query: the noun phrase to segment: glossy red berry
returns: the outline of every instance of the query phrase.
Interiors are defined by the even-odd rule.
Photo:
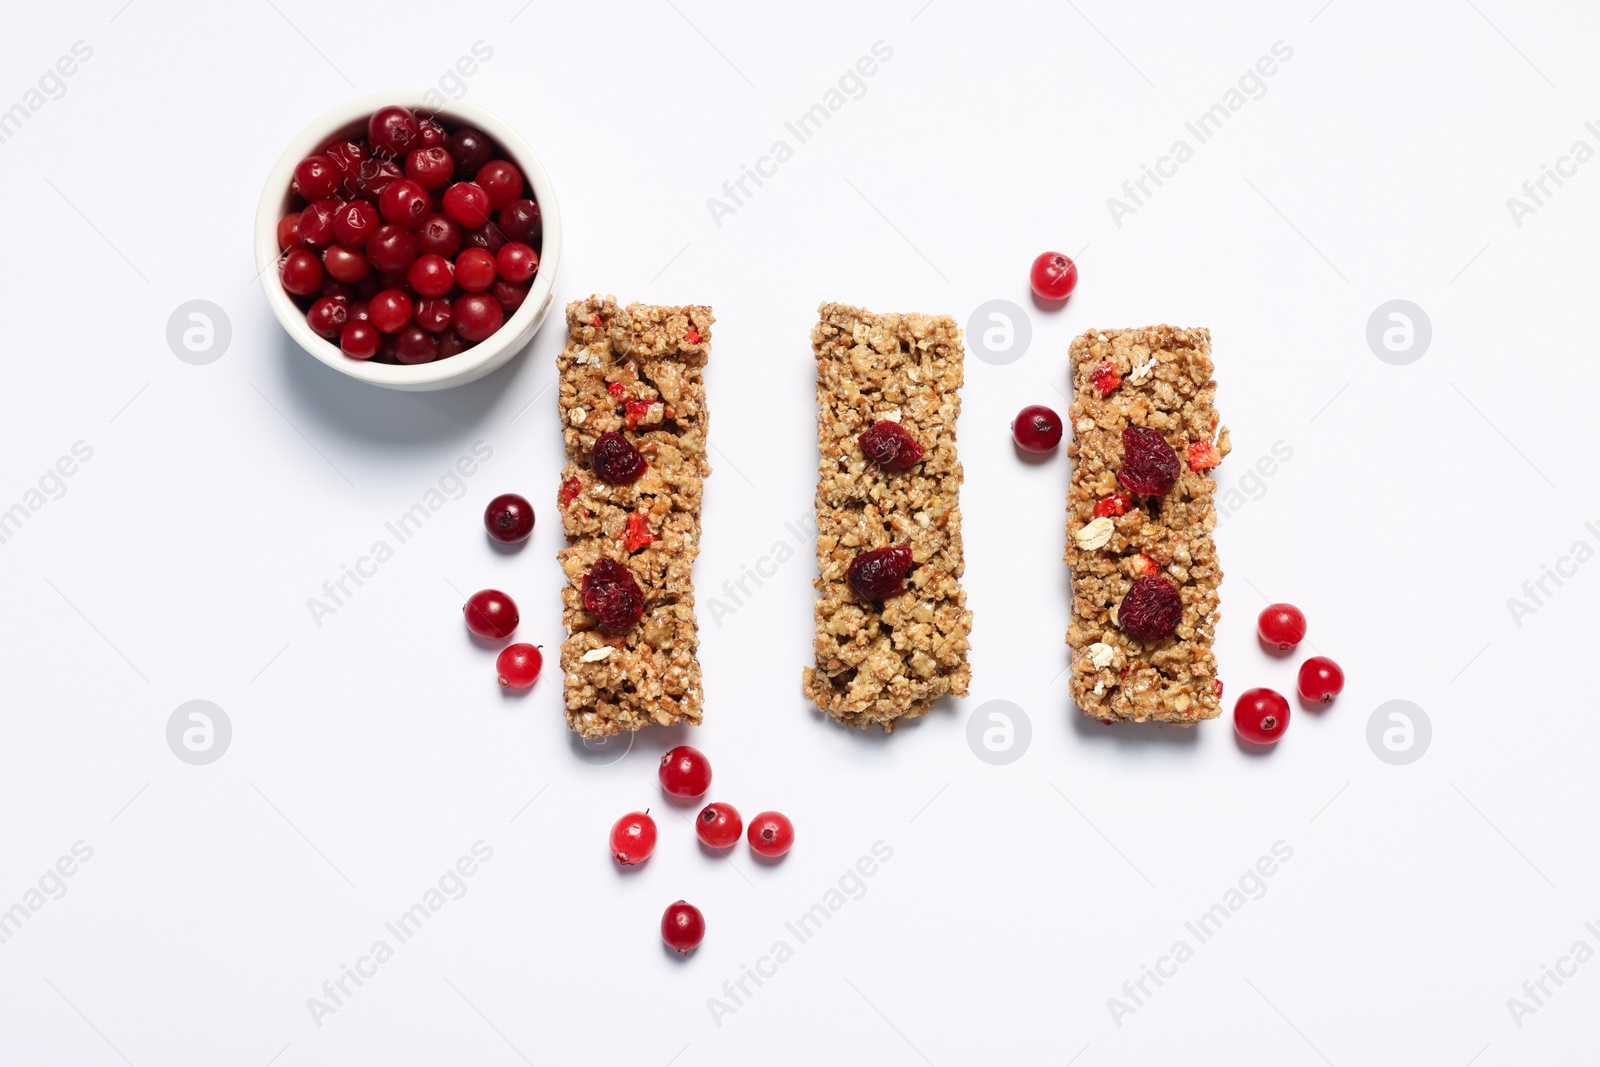
[[[504,322],[504,311],[499,302],[491,296],[481,293],[468,293],[456,300],[453,306],[453,327],[463,340],[473,343],[481,342],[496,332]]]
[[[645,600],[644,594],[633,575],[625,565],[607,557],[602,557],[592,565],[582,584],[581,599],[585,609],[595,616],[601,632],[612,635],[623,634],[637,624],[642,616]]]
[[[501,306],[506,317],[514,314],[526,299],[531,287],[530,282],[512,283],[501,277],[489,288],[489,293]]]
[[[348,308],[346,304],[332,297],[322,297],[313,303],[306,316],[308,324],[315,333],[324,338],[331,339],[340,336],[348,318]]]
[[[295,168],[293,182],[296,191],[307,200],[317,200],[333,196],[345,176],[330,157],[318,154],[305,158]]]
[[[417,257],[419,250],[417,238],[408,228],[394,224],[384,224],[372,233],[365,246],[364,250],[372,266],[380,271],[395,272],[404,272]]]
[[[420,226],[431,210],[431,202],[425,188],[418,182],[410,178],[402,178],[389,183],[383,191],[378,200],[379,209],[385,221],[414,230]]]
[[[734,807],[725,803],[717,802],[704,807],[696,818],[696,831],[701,841],[710,847],[720,849],[729,848],[738,841],[743,832],[742,818]]]
[[[340,207],[337,201],[330,199],[323,199],[312,202],[301,212],[297,229],[297,233],[301,246],[318,250],[335,242],[334,221]]]
[[[1030,405],[1021,410],[1012,424],[1012,433],[1017,447],[1028,453],[1047,454],[1058,446],[1063,434],[1063,424],[1058,414],[1051,408],[1041,405]]]
[[[858,436],[858,443],[867,461],[887,472],[904,471],[923,459],[925,450],[906,429],[897,422],[889,420],[879,420],[870,428]]]
[[[317,292],[323,280],[323,265],[314,253],[304,248],[295,248],[287,252],[280,262],[280,279],[285,290],[296,296],[308,296]]]
[[[1271,648],[1283,651],[1294,649],[1306,635],[1307,627],[1305,616],[1296,606],[1285,603],[1275,603],[1262,610],[1258,620],[1258,631],[1261,641]]]
[[[1290,710],[1287,700],[1280,694],[1269,688],[1259,687],[1248,690],[1239,697],[1234,710],[1234,722],[1236,730],[1243,739],[1254,744],[1263,745],[1274,743],[1281,737],[1288,725]]]
[[[420,132],[418,120],[410,110],[403,107],[391,105],[378,109],[368,120],[368,139],[375,150],[380,150],[395,159],[403,159],[418,143]]]
[[[634,865],[644,862],[652,854],[657,842],[657,827],[652,817],[646,812],[631,812],[618,819],[610,831],[609,846],[614,860],[621,865]]]
[[[279,220],[276,231],[277,241],[280,252],[299,245],[298,227],[300,212],[292,212]]]
[[[455,260],[455,281],[462,289],[470,293],[480,293],[489,288],[497,277],[496,257],[483,248],[469,248],[462,251]]]
[[[511,241],[501,246],[496,255],[497,276],[514,283],[526,282],[533,277],[537,270],[539,260],[538,253],[525,242]]]
[[[525,643],[516,643],[503,648],[497,657],[496,665],[500,685],[505,688],[524,689],[531,687],[537,680],[542,670],[542,654],[538,647]]]
[[[501,208],[498,219],[499,229],[508,241],[524,243],[537,248],[542,239],[542,214],[539,205],[531,199],[519,198],[511,201]]]
[[[487,224],[478,228],[463,230],[463,247],[474,247],[481,248],[496,256],[500,248],[507,242],[505,237],[498,227],[491,224]]]
[[[1321,656],[1308,658],[1301,666],[1298,673],[1298,691],[1306,701],[1330,703],[1342,692],[1345,680],[1343,670],[1331,659]]]
[[[913,563],[913,553],[909,546],[887,546],[858,554],[848,568],[846,577],[849,585],[863,600],[880,601],[899,595],[903,592],[903,579]]]
[[[416,231],[415,236],[419,252],[425,254],[436,254],[448,259],[453,259],[462,246],[463,234],[460,225],[441,212],[430,213]]]
[[[435,335],[423,329],[413,321],[401,329],[395,337],[395,355],[400,364],[411,365],[427,363],[438,357],[438,343]]]
[[[407,176],[421,185],[424,189],[432,191],[441,189],[448,185],[454,169],[454,162],[443,147],[425,147],[412,150],[407,157],[405,167]]]
[[[706,793],[712,781],[712,770],[708,759],[700,750],[686,745],[679,745],[670,750],[661,757],[658,775],[663,790],[669,795],[684,799],[700,797]]]
[[[472,182],[456,182],[445,191],[442,200],[443,211],[465,228],[474,229],[484,226],[491,218],[492,208],[488,193],[481,187]]]
[[[779,857],[787,853],[794,844],[795,837],[793,825],[787,816],[775,811],[767,811],[753,817],[748,827],[747,838],[750,848],[759,855],[769,859]]]
[[[376,294],[369,302],[368,314],[370,322],[380,331],[387,334],[399,333],[411,321],[413,313],[413,304],[409,296],[399,289],[387,289]]]
[[[379,351],[382,334],[365,319],[358,320],[348,318],[340,335],[340,347],[344,354],[351,358],[365,360],[373,358]]]
[[[510,202],[521,197],[523,190],[523,178],[516,166],[507,160],[499,159],[484,164],[477,172],[473,181],[488,194],[492,208],[496,210],[502,209]]]
[[[486,589],[471,595],[463,609],[466,623],[470,631],[481,638],[493,640],[506,638],[514,632],[520,619],[517,607],[510,597],[498,590]]]
[[[704,917],[698,908],[680,900],[668,907],[663,915],[661,926],[662,939],[669,948],[686,955],[702,943],[706,930]]]
[[[447,330],[453,318],[453,310],[450,302],[442,297],[425,297],[416,302],[416,308],[413,315],[413,322],[426,331],[437,334]]]
[[[525,497],[514,493],[506,493],[493,498],[484,512],[484,523],[489,536],[498,542],[506,544],[520,543],[530,537],[535,525],[535,515],[531,504]]]
[[[323,253],[323,261],[326,274],[336,281],[350,283],[356,282],[367,276],[371,269],[368,258],[361,251],[339,244],[333,244]]]
[[[1075,264],[1070,258],[1059,252],[1045,252],[1036,257],[1030,269],[1030,287],[1043,300],[1058,301],[1066,299],[1075,289],[1078,279],[1078,272]]]
[[[452,263],[442,256],[430,253],[421,255],[408,267],[406,274],[407,283],[422,297],[443,297],[455,286],[455,269]]]
[[[474,175],[493,157],[494,149],[493,144],[487,136],[474,128],[463,127],[449,137],[446,146],[456,165],[457,173],[463,176]]]
[[[369,158],[362,163],[353,185],[358,196],[375,204],[390,183],[404,177],[404,171],[394,158]]]

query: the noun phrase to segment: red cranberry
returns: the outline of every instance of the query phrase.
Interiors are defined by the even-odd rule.
[[[387,289],[375,295],[369,303],[369,320],[380,331],[387,334],[395,334],[402,330],[411,320],[414,307],[409,296],[397,289]]]
[[[530,537],[535,525],[535,515],[530,502],[523,496],[512,493],[496,496],[487,506],[484,516],[484,523],[489,536],[498,542],[506,544],[520,543]]]
[[[483,188],[472,182],[455,182],[443,193],[442,204],[444,212],[464,227],[470,229],[483,227],[491,218],[491,203],[488,195]]]
[[[404,176],[402,168],[391,158],[374,159],[370,158],[362,162],[360,170],[353,184],[358,196],[369,201],[376,203],[388,185]]]
[[[1156,575],[1146,575],[1135,580],[1119,606],[1117,617],[1119,627],[1127,635],[1143,642],[1154,642],[1165,638],[1173,633],[1182,617],[1183,607],[1181,595],[1176,587],[1164,577]]]
[[[1161,495],[1171,489],[1181,473],[1181,465],[1176,453],[1162,434],[1155,430],[1141,427],[1129,426],[1122,430],[1123,464],[1117,475],[1118,481],[1131,492],[1149,495]]]
[[[1276,742],[1286,730],[1289,719],[1290,710],[1287,700],[1280,694],[1269,688],[1259,687],[1248,690],[1239,697],[1234,710],[1234,724],[1239,735],[1251,744],[1264,745]]]
[[[452,321],[452,305],[448,300],[441,297],[425,297],[417,302],[412,320],[421,328],[431,333],[438,334],[447,329]]]
[[[1290,650],[1299,644],[1307,632],[1307,624],[1304,614],[1295,605],[1284,603],[1273,603],[1263,610],[1258,619],[1258,633],[1263,643],[1280,651]]]
[[[627,567],[607,557],[602,557],[595,562],[583,582],[581,596],[584,607],[595,616],[601,631],[610,634],[624,633],[638,623],[642,615],[645,602],[644,593]]]
[[[912,550],[907,546],[888,546],[858,554],[847,569],[847,582],[862,599],[869,601],[880,601],[899,595],[904,591],[903,580],[913,563]]]
[[[740,815],[732,805],[716,802],[704,807],[696,818],[696,832],[701,841],[712,848],[725,849],[736,843],[743,832],[743,824]]]
[[[370,272],[369,260],[363,253],[340,244],[334,244],[327,249],[323,256],[324,267],[328,275],[341,282],[358,282]]]
[[[698,947],[704,939],[706,927],[703,915],[699,909],[681,900],[669,906],[663,914],[661,929],[663,941],[670,948],[684,955]]]
[[[542,655],[538,647],[523,642],[508,646],[499,653],[496,664],[500,683],[504,688],[526,689],[534,684],[542,670]]]
[[[418,243],[414,234],[403,226],[388,224],[378,228],[367,242],[365,252],[373,266],[382,271],[405,271],[418,256]]]
[[[323,153],[339,171],[346,184],[358,175],[361,164],[370,155],[361,143],[348,140],[333,141],[323,149]]]
[[[330,297],[335,299],[339,302],[347,305],[355,299],[355,288],[352,284],[339,281],[328,275],[325,265],[324,272],[324,279],[317,292],[317,297]]]
[[[1030,272],[1030,284],[1033,291],[1042,299],[1050,301],[1065,300],[1075,289],[1078,279],[1078,273],[1075,263],[1068,257],[1058,252],[1044,252],[1034,260]]]
[[[287,252],[280,261],[280,279],[286,291],[296,296],[308,296],[316,293],[323,279],[323,265],[313,252],[303,248],[295,248]]]
[[[498,221],[500,230],[508,241],[520,242],[537,247],[542,239],[542,215],[538,204],[531,199],[518,198],[510,201],[501,208]]]
[[[1334,661],[1326,657],[1318,656],[1307,659],[1301,666],[1298,673],[1298,690],[1301,696],[1308,701],[1326,703],[1331,703],[1344,687],[1344,672]]]
[[[420,133],[419,124],[414,114],[408,109],[393,104],[379,109],[368,120],[368,138],[374,149],[395,158],[403,158],[417,143]]]
[[[437,341],[435,336],[413,323],[401,329],[395,339],[395,354],[400,363],[408,365],[420,364],[433,361],[437,355]]]
[[[511,241],[501,246],[496,255],[497,274],[511,282],[518,283],[527,281],[533,277],[537,271],[539,259],[538,254],[530,245],[519,241]]]
[[[447,148],[455,163],[458,173],[465,175],[473,175],[493,157],[494,148],[489,138],[478,130],[468,127],[464,127],[449,137]]]
[[[285,251],[292,247],[299,245],[298,230],[300,212],[292,212],[279,220],[276,233],[280,252]]]
[[[495,225],[486,225],[481,227],[464,231],[463,242],[465,246],[482,248],[492,254],[497,254],[500,248],[506,243],[506,238]]]
[[[425,148],[445,147],[449,136],[440,123],[433,118],[418,116],[419,132],[418,147]]]
[[[454,163],[446,150],[440,147],[414,149],[406,158],[406,175],[417,182],[425,189],[431,191],[441,189],[448,185],[454,168]]]
[[[450,357],[468,349],[472,346],[462,340],[453,329],[446,329],[438,335],[439,343],[438,359],[442,359]]]
[[[708,791],[712,778],[711,764],[702,752],[690,746],[681,745],[673,748],[661,757],[658,773],[661,786],[667,794],[682,799],[696,798],[703,795]]]
[[[332,197],[337,190],[343,178],[343,174],[331,158],[324,155],[314,155],[301,160],[295,168],[293,182],[295,190],[306,199],[312,201]]]
[[[439,255],[452,260],[462,246],[462,229],[456,222],[441,212],[435,212],[426,218],[416,232],[416,238],[420,252]]]
[[[348,310],[348,317],[349,321],[370,321],[369,308],[369,303],[365,300],[358,300],[351,303]]]
[[[1057,448],[1063,433],[1063,424],[1057,413],[1047,406],[1039,405],[1030,405],[1021,410],[1011,426],[1016,446],[1024,451],[1035,454],[1045,454]]]
[[[441,256],[432,254],[425,254],[418,257],[409,267],[406,274],[407,281],[416,292],[424,297],[443,297],[455,285],[455,270],[450,261]]]
[[[465,294],[454,303],[453,328],[464,340],[474,343],[481,342],[498,330],[504,321],[504,311],[496,300],[484,294]]]
[[[747,838],[750,848],[760,856],[771,859],[783,856],[792,848],[795,836],[792,822],[784,815],[775,811],[761,812],[752,819],[748,827]]]
[[[352,358],[364,360],[370,359],[378,353],[382,335],[366,320],[347,319],[340,336],[340,346],[344,354]]]
[[[426,191],[421,184],[409,177],[392,181],[383,191],[379,198],[379,208],[386,222],[394,223],[415,230],[429,214],[431,204]]]
[[[647,463],[642,454],[618,431],[608,431],[599,436],[591,450],[590,465],[597,477],[611,485],[626,485],[635,481],[646,471]],[[459,315],[459,302],[456,309]]]
[[[335,237],[333,223],[340,206],[336,201],[329,199],[321,199],[311,203],[301,212],[298,227],[298,236],[302,245],[309,248],[323,248],[333,243]]]
[[[307,321],[312,330],[323,338],[330,339],[340,335],[347,321],[348,309],[345,304],[332,297],[324,297],[314,302],[307,315]]]
[[[891,472],[905,470],[921,460],[926,451],[905,428],[898,423],[890,420],[879,420],[870,429],[859,435],[858,442],[867,460],[885,471]]]
[[[496,258],[483,248],[468,248],[459,254],[455,262],[455,275],[457,283],[468,292],[481,292],[489,288],[495,279],[497,271]]]
[[[495,210],[500,210],[513,200],[521,197],[523,190],[523,177],[514,164],[507,160],[490,160],[478,170],[473,180],[488,194],[491,205]]]
[[[531,288],[531,282],[513,283],[500,278],[491,286],[489,292],[500,304],[506,315],[514,314],[525,300]]]
[[[657,842],[657,826],[647,812],[631,812],[618,819],[610,831],[609,846],[615,862],[624,865],[634,865],[644,862],[652,854]]]
[[[508,637],[515,631],[519,621],[519,614],[514,602],[505,593],[492,589],[486,589],[473,594],[468,600],[463,610],[466,623],[471,632],[484,639],[496,640]]]

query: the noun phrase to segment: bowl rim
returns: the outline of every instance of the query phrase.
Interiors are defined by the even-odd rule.
[[[551,299],[562,247],[561,218],[553,185],[540,157],[511,126],[478,104],[462,99],[448,99],[436,106],[429,106],[440,96],[435,90],[393,90],[370,94],[336,106],[312,121],[292,140],[269,173],[258,207],[254,245],[258,276],[270,308],[287,333],[315,359],[350,377],[391,388],[416,389],[460,379],[462,384],[491,371],[528,343],[544,316],[545,307]],[[284,212],[296,164],[328,142],[340,129],[355,124],[380,108],[395,104],[426,112],[448,121],[481,129],[519,166],[540,208],[543,228],[539,270],[524,302],[491,338],[454,357],[416,365],[381,364],[347,358],[335,344],[315,333],[279,281],[275,265],[279,257],[276,226]]]

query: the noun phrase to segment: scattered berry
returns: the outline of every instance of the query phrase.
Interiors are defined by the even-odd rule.
[[[752,819],[748,827],[747,838],[750,848],[759,855],[768,858],[781,857],[791,849],[794,843],[794,828],[789,818],[779,812],[769,811],[760,813]]]
[[[663,915],[661,929],[663,941],[669,948],[686,955],[701,943],[705,935],[705,920],[699,909],[680,900],[668,907]]]
[[[696,818],[696,831],[701,841],[712,848],[723,849],[729,848],[738,841],[743,832],[743,822],[737,810],[728,804],[717,802],[704,807]]]
[[[1307,659],[1301,666],[1298,673],[1298,691],[1305,700],[1330,704],[1339,694],[1344,686],[1344,672],[1334,661],[1326,657],[1318,656]]]
[[[1058,252],[1045,252],[1036,257],[1030,269],[1030,285],[1034,293],[1044,300],[1057,301],[1066,299],[1075,289],[1078,278],[1077,268],[1072,259]]]
[[[512,493],[498,495],[489,503],[484,514],[484,522],[488,533],[495,541],[506,544],[520,543],[530,537],[535,525],[535,514],[529,501],[520,495]]]
[[[473,594],[464,606],[465,621],[470,631],[481,638],[495,640],[506,638],[514,632],[519,622],[518,609],[509,596],[497,590],[487,589]]]
[[[1031,405],[1022,409],[1012,423],[1013,438],[1017,446],[1024,451],[1035,454],[1045,454],[1057,448],[1063,433],[1063,424],[1058,414],[1050,408],[1042,405]]]
[[[852,562],[847,572],[847,582],[863,600],[880,601],[899,595],[903,592],[903,579],[913,563],[912,550],[907,546],[888,546],[860,553]]]
[[[1114,517],[1126,514],[1132,503],[1129,497],[1121,493],[1115,493],[1096,502],[1093,511],[1094,517]]]
[[[590,459],[591,468],[600,479],[612,485],[626,485],[638,480],[648,466],[644,457],[619,431],[609,431],[600,435],[591,450]]]
[[[1121,377],[1111,363],[1102,363],[1091,372],[1091,382],[1103,398],[1119,387],[1122,381]]]
[[[1129,426],[1122,430],[1123,462],[1117,474],[1118,482],[1132,492],[1148,495],[1161,495],[1171,489],[1181,472],[1181,465],[1175,452],[1162,434],[1155,430],[1141,427]]]
[[[630,571],[622,564],[604,556],[596,561],[584,579],[581,593],[583,606],[596,616],[601,631],[612,635],[624,633],[637,623],[642,616],[645,600],[643,592]]]
[[[670,795],[684,800],[703,796],[709,788],[712,778],[711,765],[703,753],[691,746],[679,745],[670,750],[661,757],[658,775],[663,790]]]
[[[1190,442],[1187,448],[1187,455],[1190,469],[1196,472],[1217,466],[1221,461],[1221,455],[1213,443],[1208,440]]]
[[[631,554],[658,540],[657,535],[650,529],[648,512],[634,511],[627,516],[623,544],[624,550]]]
[[[518,643],[507,646],[499,653],[496,663],[500,685],[507,688],[524,689],[531,687],[537,681],[542,669],[542,655],[538,647],[525,643]]]
[[[1267,645],[1280,651],[1286,651],[1296,647],[1306,635],[1307,627],[1305,616],[1297,607],[1286,603],[1275,603],[1262,610],[1258,620],[1258,631],[1261,641]]]
[[[652,817],[646,812],[631,812],[617,820],[610,832],[610,850],[616,862],[623,865],[634,865],[644,862],[653,852],[657,839],[657,827]]]
[[[1282,695],[1269,688],[1259,687],[1248,690],[1239,697],[1234,710],[1234,721],[1236,730],[1246,741],[1260,745],[1272,744],[1279,739],[1288,725],[1290,709],[1287,701]]]
[[[1173,633],[1182,617],[1183,608],[1181,595],[1176,587],[1164,577],[1146,575],[1135,580],[1118,609],[1117,617],[1119,628],[1127,635],[1143,642],[1154,642],[1165,638]]]

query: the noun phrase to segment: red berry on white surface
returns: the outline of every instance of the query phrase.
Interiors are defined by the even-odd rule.
[[[609,846],[615,861],[623,865],[634,865],[644,862],[652,854],[657,842],[657,827],[652,817],[646,812],[631,812],[618,819],[610,831]]]
[[[1343,689],[1345,679],[1342,669],[1331,659],[1320,655],[1306,660],[1299,669],[1297,682],[1300,695],[1309,702],[1331,703]]]
[[[520,619],[516,605],[509,596],[497,590],[487,589],[473,594],[463,608],[466,623],[470,631],[481,638],[495,640],[506,638],[514,632]]]
[[[747,838],[750,848],[758,854],[766,858],[777,858],[787,853],[794,844],[795,835],[793,825],[786,815],[773,811],[766,811],[753,817],[748,827]]]
[[[542,653],[538,647],[525,643],[517,643],[508,646],[499,653],[496,663],[500,685],[505,688],[524,689],[531,687],[537,681],[542,669]]]
[[[1028,453],[1045,454],[1053,450],[1059,445],[1063,432],[1063,425],[1059,415],[1051,408],[1041,405],[1031,405],[1022,409],[1013,421],[1012,428],[1013,437],[1017,447]]]
[[[706,931],[705,920],[700,910],[680,899],[666,909],[661,922],[661,932],[664,943],[670,948],[685,955],[697,947],[703,941]]]
[[[703,796],[709,788],[712,778],[712,770],[709,761],[701,751],[690,746],[680,745],[670,750],[661,757],[658,775],[663,790],[671,796],[685,799]]]
[[[1287,701],[1283,696],[1270,688],[1258,687],[1246,691],[1239,697],[1234,710],[1234,721],[1236,730],[1241,737],[1252,744],[1263,745],[1275,743],[1285,731],[1288,725],[1290,709]]]
[[[1262,610],[1258,620],[1258,632],[1262,642],[1282,652],[1296,647],[1306,635],[1307,627],[1305,616],[1296,606],[1285,603],[1275,603]]]
[[[701,841],[712,848],[727,849],[737,842],[744,830],[741,816],[733,806],[725,803],[715,802],[704,807],[696,818],[696,831]]]
[[[1075,264],[1070,258],[1059,252],[1045,252],[1036,257],[1030,270],[1030,285],[1034,293],[1044,300],[1057,301],[1066,299],[1075,289],[1078,279],[1078,272]]]

